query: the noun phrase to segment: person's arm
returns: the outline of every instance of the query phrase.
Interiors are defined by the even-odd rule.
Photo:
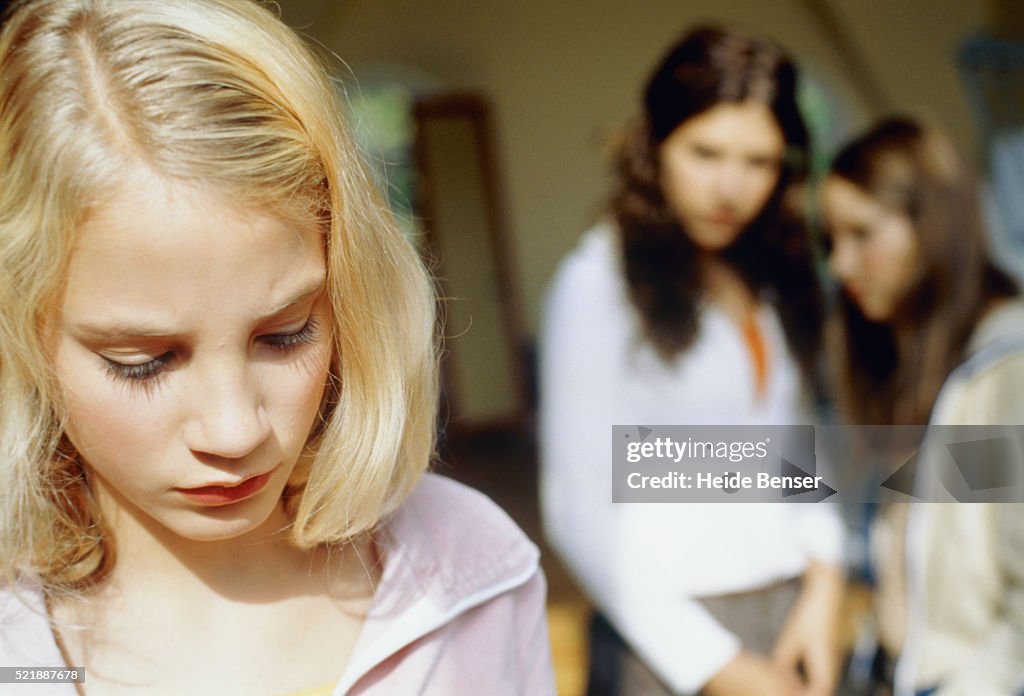
[[[806,696],[828,696],[834,693],[841,673],[841,660],[839,641],[839,613],[844,590],[844,574],[838,565],[812,561],[803,576],[803,587],[795,605],[791,610],[773,651],[773,661],[789,673],[802,673]]]
[[[773,654],[773,662],[793,674],[801,673],[808,696],[833,694],[840,676],[842,659],[839,641],[839,615],[845,588],[845,572],[843,554],[843,525],[836,503],[791,503],[796,531],[809,564],[802,577],[802,589],[777,639]]]
[[[604,269],[577,251],[560,267],[549,293],[540,340],[540,397],[539,431],[542,515],[547,538],[591,598],[612,596],[608,587],[615,533],[615,510],[611,502],[611,400],[614,392],[617,348],[612,345],[617,327],[606,325],[616,314],[607,305],[614,300]]]
[[[725,667],[718,671],[704,687],[702,694],[709,696],[746,696],[752,694],[763,696],[804,696],[806,693],[800,680],[795,673],[776,664],[768,658],[746,651],[741,651]]]

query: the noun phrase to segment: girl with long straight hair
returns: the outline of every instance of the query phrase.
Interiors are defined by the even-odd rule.
[[[988,257],[976,183],[947,138],[935,129],[902,117],[882,121],[840,150],[822,187],[822,204],[829,248],[828,266],[843,288],[830,336],[842,412],[852,424],[930,425],[936,435],[947,425],[1023,424],[1024,412],[1024,305],[1013,282]],[[1024,505],[1017,503],[886,504],[873,524],[872,547],[877,579],[876,604],[881,649],[875,666],[882,693],[991,694],[1019,694],[1024,671]],[[933,480],[928,469],[918,474],[916,496],[932,499],[920,482]]]

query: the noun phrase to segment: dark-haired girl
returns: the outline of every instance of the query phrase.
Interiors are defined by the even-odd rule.
[[[621,146],[608,219],[589,232],[559,270],[549,297],[542,354],[542,433],[546,527],[551,540],[600,612],[592,633],[591,693],[827,694],[833,691],[837,670],[833,641],[840,586],[838,520],[823,506],[773,505],[611,505],[611,424],[780,424],[808,422],[807,387],[817,343],[821,307],[804,226],[792,207],[806,167],[808,135],[795,102],[796,69],[773,43],[735,31],[704,27],[691,32],[669,51],[647,82],[642,115]]]
[[[853,141],[839,153],[823,186],[822,199],[830,244],[829,266],[843,290],[833,336],[840,400],[848,420],[860,424],[992,425],[1024,423],[1024,305],[1010,279],[991,262],[986,252],[975,184],[948,140],[935,130],[908,119],[888,119]],[[884,693],[976,696],[1020,693],[1024,683],[1024,508],[1021,504],[895,504],[884,507],[874,526],[872,542],[877,571],[876,610],[881,648],[876,670]],[[934,499],[927,490],[916,490],[923,499]]]

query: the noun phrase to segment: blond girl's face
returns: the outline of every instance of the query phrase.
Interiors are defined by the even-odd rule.
[[[313,223],[290,223],[257,209],[234,206],[230,200],[142,174],[91,213],[77,235],[50,344],[67,411],[66,434],[83,461],[93,491],[115,533],[125,514],[153,529],[196,541],[232,538],[254,530],[280,514],[280,496],[317,420],[330,362],[332,315],[325,288],[326,276],[322,233]]]

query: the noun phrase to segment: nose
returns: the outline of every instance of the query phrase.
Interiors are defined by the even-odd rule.
[[[716,199],[719,204],[730,205],[734,203],[742,197],[746,183],[746,175],[741,164],[728,160],[720,162],[713,178],[713,186]]]
[[[257,382],[243,366],[229,370],[221,369],[201,374],[197,384],[193,385],[192,411],[187,421],[184,434],[187,446],[193,451],[230,459],[242,458],[257,449],[271,434],[270,420],[262,402]]]

